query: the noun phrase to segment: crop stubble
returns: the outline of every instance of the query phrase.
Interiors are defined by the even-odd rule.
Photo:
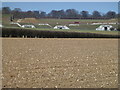
[[[37,39],[9,38],[3,38],[2,41],[2,50],[3,78],[3,87],[11,88],[9,87],[16,88],[16,87],[23,88],[34,88],[32,87],[43,88],[73,88],[117,88],[118,80],[118,40],[116,39],[68,39],[70,38],[65,39],[61,39],[61,38],[57,39],[53,38],[49,39],[47,38],[45,39],[41,38]]]

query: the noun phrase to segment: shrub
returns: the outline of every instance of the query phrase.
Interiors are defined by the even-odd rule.
[[[87,33],[75,32],[71,32],[57,31],[48,31],[44,30],[46,31],[42,30],[35,30],[25,29],[11,28],[2,28],[2,37],[24,37],[22,36],[27,37],[25,36],[33,38],[35,37],[44,38],[119,38],[120,36],[120,35],[113,35],[103,34],[91,33]]]

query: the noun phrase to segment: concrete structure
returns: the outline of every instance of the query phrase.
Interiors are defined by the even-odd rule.
[[[90,25],[106,25],[104,24],[115,25],[119,23],[117,23],[93,23]]]
[[[69,24],[69,26],[79,26],[79,24]]]
[[[4,26],[0,24],[0,28],[2,28]]]
[[[25,28],[35,28],[35,26],[33,25],[23,25],[20,27]]]
[[[41,23],[37,25],[44,26],[46,26],[44,25],[51,27],[53,27],[47,23]]]
[[[101,25],[97,28],[96,29],[96,30],[101,31],[112,31],[116,29],[111,25]]]
[[[70,29],[68,27],[64,25],[65,26],[59,25],[57,25],[53,28],[56,29]]]
[[[21,27],[21,25],[20,24],[15,22],[12,22],[9,24],[13,24],[18,26]]]

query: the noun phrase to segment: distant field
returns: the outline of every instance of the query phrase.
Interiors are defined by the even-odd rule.
[[[85,19],[39,19],[40,22],[49,23],[53,24],[54,26],[56,23],[56,22],[60,24],[66,24],[76,22],[85,23],[89,23],[102,22],[106,22],[104,23],[111,22],[117,22],[117,20],[116,19],[104,20],[93,20],[89,19],[91,20]]]
[[[22,25],[26,24],[30,24],[35,25],[36,28],[35,29],[29,28],[26,29],[30,30],[34,30],[49,31],[56,31],[60,32],[58,31],[69,32],[75,32],[86,33],[90,33],[105,34],[114,35],[118,35],[118,31],[96,31],[96,28],[100,26],[101,25],[90,25],[93,23],[98,23],[96,22],[104,23],[108,23],[112,22],[113,23],[117,22],[117,19],[103,20],[87,20],[83,19],[85,20],[81,19],[40,19],[30,18],[26,18],[24,19],[20,19],[22,20],[16,19],[12,22],[15,22],[20,21],[19,23]],[[15,28],[19,30],[20,28],[21,30],[21,28],[16,25],[11,25],[10,22],[10,16],[12,15],[3,15],[2,20],[2,22],[4,27]],[[55,26],[57,25],[65,25],[71,29],[69,30],[63,30],[53,29],[54,25]],[[74,23],[75,22],[80,22],[80,25],[78,26],[69,26],[70,23]],[[46,23],[50,25],[51,26],[41,26],[37,25],[40,23]],[[119,26],[116,25],[112,25],[116,28]],[[23,28],[22,28],[23,31],[25,29]]]
[[[117,19],[102,20],[95,20],[81,19],[36,19],[30,18],[32,19],[22,19],[21,22],[18,23],[23,24],[29,24],[38,25],[38,23],[47,23],[51,25],[53,27],[58,24],[61,25],[67,25],[68,27],[72,29],[86,30],[90,29],[88,30],[94,30],[100,25],[89,25],[92,23],[97,23],[95,22],[102,23],[108,23],[112,22],[113,23],[117,22]],[[12,15],[3,15],[2,21],[4,22],[2,22],[4,26],[15,27],[15,25],[10,25],[10,16]],[[73,23],[75,22],[80,22],[80,26],[74,27],[72,27],[68,26],[68,24]],[[18,19],[15,19],[14,22],[17,22]],[[115,27],[117,27],[117,25],[112,25]],[[51,27],[47,27],[47,26],[44,28],[49,28]],[[87,24],[88,22],[88,26]],[[16,26],[17,28],[17,25]]]

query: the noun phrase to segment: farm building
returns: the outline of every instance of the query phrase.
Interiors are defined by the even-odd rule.
[[[67,26],[57,25],[53,28],[56,29],[69,29]]]
[[[69,26],[79,26],[80,22],[72,22],[74,23],[70,23]]]
[[[20,27],[25,28],[35,28],[35,26],[33,25],[23,25]]]
[[[69,24],[69,26],[79,26],[79,24]]]
[[[0,24],[1,29],[2,27],[4,26]]]
[[[101,31],[112,31],[116,29],[111,25],[101,25],[97,28],[96,29],[96,30]]]
[[[18,23],[12,22],[9,24],[13,24],[19,26],[20,27],[22,26]]]
[[[43,24],[45,23],[41,23],[37,25],[44,26],[46,26],[53,27],[47,23]]]

